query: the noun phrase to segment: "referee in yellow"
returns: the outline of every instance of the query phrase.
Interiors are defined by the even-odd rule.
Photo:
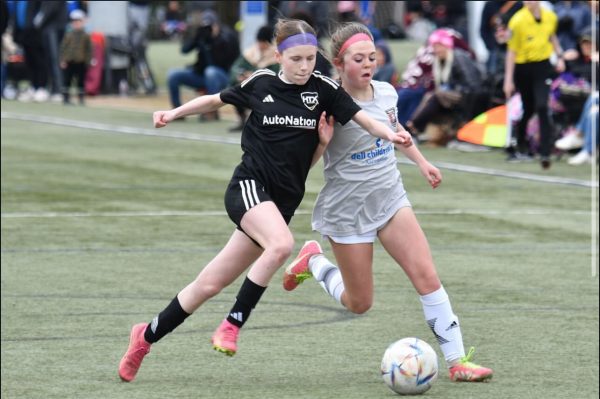
[[[542,169],[547,169],[551,166],[550,155],[553,146],[554,132],[549,113],[548,103],[551,80],[554,74],[554,68],[550,62],[550,58],[554,51],[558,58],[556,70],[561,73],[565,68],[562,49],[556,36],[557,22],[557,15],[551,10],[541,7],[539,1],[524,1],[524,7],[511,18],[508,24],[510,34],[506,59],[503,91],[508,100],[516,89],[520,93],[523,105],[523,115],[517,127],[517,148],[515,153],[508,159],[517,162],[531,160],[526,133],[528,121],[534,114],[538,114],[540,130],[540,141],[539,152]]]

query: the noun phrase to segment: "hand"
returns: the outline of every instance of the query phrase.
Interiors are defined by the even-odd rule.
[[[319,141],[321,145],[325,146],[329,143],[333,136],[334,126],[335,121],[333,115],[326,119],[326,112],[323,112],[320,117],[319,123],[318,125]]]
[[[503,86],[503,91],[505,95],[505,98],[508,99],[510,98],[515,90],[514,82],[512,80],[506,79],[505,80]]]
[[[437,188],[442,182],[442,177],[441,173],[438,168],[427,162],[419,168],[422,174],[426,179],[433,189]]]
[[[556,64],[555,68],[558,73],[561,73],[565,71],[566,70],[566,66],[565,62],[563,58],[559,58]]]
[[[399,125],[398,129],[394,137],[391,141],[394,143],[399,144],[406,148],[410,147],[413,143],[411,134],[405,130],[402,126]]]
[[[172,115],[171,111],[157,111],[153,113],[153,119],[154,127],[157,128],[161,128],[165,126],[174,119]]]

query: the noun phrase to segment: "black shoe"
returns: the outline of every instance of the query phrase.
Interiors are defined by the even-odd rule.
[[[540,162],[542,169],[546,170],[550,168],[551,164],[551,161],[549,157],[542,157]]]
[[[228,129],[229,132],[232,133],[241,132],[243,130],[244,124],[242,123],[239,124],[234,126]]]
[[[533,157],[526,153],[516,152],[509,154],[506,160],[507,162],[514,163],[530,162],[533,161]]]

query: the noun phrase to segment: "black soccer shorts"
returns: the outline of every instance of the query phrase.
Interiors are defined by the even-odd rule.
[[[277,204],[265,190],[264,186],[259,182],[251,178],[239,178],[234,176],[230,182],[226,191],[224,200],[227,213],[230,218],[240,231],[244,232],[241,226],[241,221],[245,213],[255,206],[262,202],[271,201]],[[281,213],[287,225],[291,220],[292,214]],[[278,210],[281,210],[278,205]]]

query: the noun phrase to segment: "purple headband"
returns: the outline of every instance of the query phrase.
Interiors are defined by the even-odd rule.
[[[302,45],[312,45],[318,48],[318,42],[316,36],[310,33],[301,33],[293,35],[288,37],[280,43],[277,47],[280,54],[285,50],[291,47]]]

